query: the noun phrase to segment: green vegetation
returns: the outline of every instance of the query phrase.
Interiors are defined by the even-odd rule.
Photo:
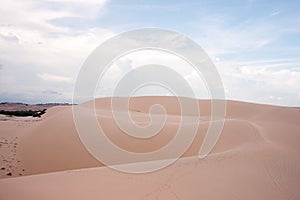
[[[44,110],[31,111],[33,110],[22,110],[12,111],[0,110],[0,114],[2,114],[12,116],[18,116],[22,117],[31,116],[40,118],[44,113],[45,115],[46,109],[42,109]]]

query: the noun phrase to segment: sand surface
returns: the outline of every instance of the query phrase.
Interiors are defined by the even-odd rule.
[[[71,106],[58,106],[50,108],[39,120],[32,118],[6,118],[0,121],[0,177],[0,199],[10,200],[19,199],[25,200],[56,199],[191,199],[197,200],[202,199],[286,199],[295,200],[300,199],[300,108],[295,108],[256,104],[234,101],[227,101],[227,112],[224,129],[218,142],[210,154],[204,159],[198,159],[197,155],[208,127],[210,116],[210,102],[206,100],[199,100],[200,106],[200,123],[195,140],[179,160],[165,169],[140,175],[123,173],[110,169],[93,157],[81,143],[74,124]],[[130,113],[134,121],[140,125],[145,125],[150,121],[149,108],[153,105],[158,103],[164,106],[167,114],[165,127],[160,133],[146,140],[133,138],[125,134],[118,128],[113,120],[110,98],[97,99],[95,103],[97,118],[107,132],[107,137],[117,145],[126,150],[139,153],[158,150],[169,142],[173,138],[180,121],[180,107],[175,97],[137,97],[130,102]],[[82,105],[89,109],[94,106],[93,102],[89,102]]]

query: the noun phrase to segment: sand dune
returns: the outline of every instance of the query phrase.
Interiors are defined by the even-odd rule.
[[[232,101],[227,101],[227,113],[224,128],[218,142],[210,154],[204,160],[196,158],[209,124],[210,114],[210,102],[206,100],[199,100],[200,107],[200,123],[195,140],[183,155],[181,159],[165,169],[140,175],[121,173],[106,167],[92,156],[81,143],[74,124],[71,106],[58,106],[48,109],[46,114],[39,121],[29,120],[12,120],[0,121],[1,131],[1,164],[5,169],[0,171],[3,179],[0,180],[0,199],[119,199],[296,199],[300,199],[300,159],[298,155],[300,148],[300,109]],[[112,111],[110,98],[96,99],[95,104],[96,112],[99,122],[107,131],[109,139],[122,148],[134,152],[146,152],[158,150],[168,143],[174,136],[180,122],[180,107],[175,97],[138,97],[131,100],[129,110],[132,118],[136,123],[142,126],[147,124],[150,120],[149,109],[153,105],[158,103],[163,105],[167,114],[165,126],[160,133],[146,140],[131,137],[123,133],[116,125],[112,118]],[[94,107],[94,102],[88,102],[82,105],[88,109]],[[12,178],[7,177],[7,172],[11,172]],[[121,113],[127,110],[116,110]],[[116,101],[122,101],[121,97]]]

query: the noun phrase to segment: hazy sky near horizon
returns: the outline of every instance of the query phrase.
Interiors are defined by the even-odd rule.
[[[226,98],[253,102],[293,106],[300,106],[300,1],[296,0],[281,1],[277,0],[239,0],[233,1],[193,0],[187,1],[179,0],[169,1],[151,0],[147,1],[135,0],[124,1],[120,0],[5,0],[1,2],[0,14],[0,102],[8,101],[32,103],[49,102],[71,102],[73,89],[76,78],[81,66],[89,54],[102,42],[118,33],[144,27],[156,27],[174,30],[184,34],[198,43],[208,54],[214,62],[220,74],[225,88]],[[129,68],[147,61],[149,53],[136,56],[129,56],[118,61],[107,77],[106,84],[113,83],[117,77]],[[184,76],[197,89],[202,87],[192,71],[188,71]],[[148,89],[138,94],[164,94],[158,89]],[[205,97],[199,89],[197,97]],[[103,96],[110,94],[103,92]],[[136,62],[134,58],[141,59]]]

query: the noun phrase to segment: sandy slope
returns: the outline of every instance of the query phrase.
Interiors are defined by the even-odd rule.
[[[185,152],[184,157],[170,167],[156,172],[140,175],[124,174],[105,167],[88,153],[79,140],[72,117],[72,108],[67,106],[50,108],[41,121],[0,121],[1,130],[0,137],[9,141],[0,147],[1,157],[1,164],[7,168],[8,164],[3,162],[3,156],[15,160],[9,163],[14,168],[11,176],[30,175],[21,177],[0,179],[0,199],[84,199],[97,199],[101,198],[108,199],[269,199],[300,199],[300,158],[298,154],[300,150],[300,109],[247,103],[234,101],[227,101],[227,113],[224,130],[217,144],[210,155],[206,159],[200,160],[194,157],[185,157],[197,155],[209,123],[210,108],[209,101],[200,100],[201,122],[197,136],[190,148]],[[162,147],[172,139],[180,121],[179,115],[180,111],[177,100],[172,97],[141,97],[133,99],[130,105],[130,112],[134,120],[139,124],[146,124],[149,120],[148,109],[155,103],[163,104],[168,114],[165,128],[157,135],[147,140],[135,139],[121,132],[112,120],[110,99],[97,99],[96,104],[96,112],[101,124],[105,125],[109,133],[108,137],[116,144],[125,149],[136,152],[144,152],[153,151]],[[16,155],[7,154],[9,142],[17,137]],[[94,104],[89,102],[83,105],[89,108]],[[0,171],[4,178],[7,174]]]

